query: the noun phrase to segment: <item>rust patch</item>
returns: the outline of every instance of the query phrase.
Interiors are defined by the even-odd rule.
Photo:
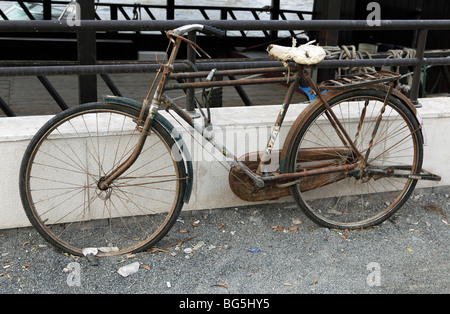
[[[281,185],[295,181],[295,178],[288,178],[285,180],[277,180],[265,181],[264,187],[258,187],[254,183],[244,172],[240,167],[232,167],[229,174],[229,185],[234,194],[243,200],[251,202],[273,200],[282,197],[290,195],[290,187]],[[321,148],[319,149],[308,149],[300,150],[297,156],[297,162],[299,165],[298,172],[319,169],[327,169],[327,167],[335,167],[339,164],[344,164],[341,156],[349,156],[352,152],[346,148],[335,148],[325,149]],[[304,177],[296,183],[302,192],[312,190],[338,181],[343,179],[347,176],[345,172],[333,172],[313,175]],[[260,163],[261,152],[253,152],[240,157],[238,160],[245,164],[251,171],[256,171]],[[278,163],[271,163],[266,170],[273,175],[279,175]],[[270,156],[271,160],[279,160],[282,151],[272,151]]]

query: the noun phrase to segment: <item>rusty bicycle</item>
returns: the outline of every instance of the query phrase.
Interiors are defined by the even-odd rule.
[[[224,32],[208,26],[195,24],[184,26],[168,32],[169,48],[147,96],[143,102],[115,96],[106,96],[103,102],[85,104],[71,108],[53,117],[38,131],[25,152],[20,171],[20,192],[25,211],[32,224],[45,238],[59,249],[79,256],[88,248],[95,248],[99,255],[111,255],[142,251],[152,247],[167,234],[175,222],[184,204],[188,202],[193,188],[193,164],[183,139],[170,122],[159,111],[163,109],[183,120],[223,154],[230,166],[229,183],[234,193],[244,200],[257,201],[271,199],[290,194],[306,215],[319,224],[331,228],[348,229],[365,228],[380,224],[402,207],[420,179],[439,180],[437,176],[422,170],[424,134],[422,122],[411,102],[393,87],[400,75],[389,72],[377,72],[339,78],[315,84],[307,70],[324,60],[323,48],[310,44],[290,47],[270,45],[268,51],[271,56],[282,62],[283,66],[273,68],[175,72],[174,65],[180,45],[184,42],[205,55],[198,45],[184,37],[186,33],[196,31],[223,37]],[[198,122],[165,94],[170,90],[192,88],[210,88],[240,84],[285,83],[289,86],[265,150],[238,158],[214,137],[205,124]],[[300,78],[305,79],[316,97],[298,117],[289,132],[281,150],[272,149]],[[214,80],[214,77],[256,73],[281,73],[276,77],[236,80]],[[276,157],[280,160],[274,170],[267,166]],[[188,78],[200,80],[193,82],[184,82]]]

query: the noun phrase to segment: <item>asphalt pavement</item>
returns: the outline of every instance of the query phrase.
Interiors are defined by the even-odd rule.
[[[391,220],[369,230],[347,232],[327,229],[314,224],[292,203],[255,205],[245,207],[183,212],[175,226],[158,245],[159,250],[139,253],[135,255],[93,259],[69,256],[58,252],[32,228],[0,230],[0,294],[186,294],[190,295],[295,294],[392,294],[424,293],[429,294],[448,294],[450,290],[449,220],[450,198],[449,194],[415,194]],[[125,278],[117,272],[120,268],[138,262],[136,271]]]

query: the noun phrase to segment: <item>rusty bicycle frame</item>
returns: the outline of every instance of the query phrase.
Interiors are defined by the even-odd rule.
[[[296,64],[285,67],[251,69],[219,70],[200,72],[174,73],[173,65],[181,44],[185,42],[195,50],[207,55],[197,44],[183,37],[183,33],[197,29],[190,25],[183,27],[183,32],[170,31],[166,33],[170,40],[168,52],[171,44],[173,45],[170,55],[166,63],[162,65],[143,104],[137,126],[140,130],[141,134],[137,145],[130,157],[99,182],[98,186],[101,190],[105,190],[136,161],[143,147],[153,121],[162,103],[166,106],[167,110],[171,109],[226,157],[230,166],[243,171],[254,183],[258,187],[264,187],[267,182],[280,181],[288,186],[294,181],[305,177],[336,173],[350,173],[362,167],[368,156],[370,149],[366,151],[365,156],[360,152],[324,97],[320,88],[311,78],[305,66]],[[212,133],[204,126],[195,121],[190,115],[166,95],[165,91],[193,88],[207,88],[228,86],[262,84],[279,83],[289,84],[288,89],[271,134],[256,171],[250,169],[244,162],[240,160],[221,143],[215,139]],[[344,145],[356,158],[354,163],[346,165],[321,167],[292,173],[264,173],[261,169],[269,162],[274,142],[277,138],[296,88],[299,84],[301,77],[305,79],[317,97],[326,108],[326,114],[329,121]],[[250,74],[279,73],[288,73],[282,77],[216,81],[211,80],[211,76],[224,76]],[[377,81],[376,78],[364,83],[359,86],[383,82],[389,82],[384,105],[385,107],[394,88],[394,82],[398,80],[398,76],[394,75]],[[194,78],[207,78],[204,82],[172,83],[167,82],[175,79],[180,80]],[[159,78],[159,82],[150,102],[150,96]],[[375,127],[373,137],[375,137],[380,120]],[[144,118],[148,110],[149,114]],[[347,85],[351,87],[356,85]]]

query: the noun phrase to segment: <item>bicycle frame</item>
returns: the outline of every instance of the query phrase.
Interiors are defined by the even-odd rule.
[[[196,44],[178,35],[169,32],[168,36],[173,44],[170,56],[166,64],[162,65],[163,70],[158,72],[154,84],[161,74],[160,80],[151,102],[149,113],[145,121],[142,120],[148,107],[149,96],[144,101],[138,125],[141,130],[141,135],[137,145],[131,156],[109,175],[98,183],[98,187],[102,190],[106,190],[112,182],[128,169],[139,156],[154,119],[163,102],[166,106],[167,110],[171,109],[205,139],[225,156],[230,166],[239,167],[251,178],[258,187],[263,187],[265,182],[276,180],[295,180],[304,177],[332,173],[351,171],[358,167],[358,162],[352,164],[284,174],[272,173],[266,174],[261,171],[263,165],[269,162],[273,146],[278,136],[295,90],[303,76],[316,95],[326,107],[329,121],[345,146],[351,149],[360,162],[365,158],[360,153],[322,94],[318,86],[313,82],[303,65],[295,65],[291,67],[269,68],[264,68],[248,70],[237,70],[215,71],[216,76],[281,72],[288,72],[286,76],[274,78],[264,78],[222,81],[214,81],[168,84],[169,79],[180,79],[207,77],[212,72],[201,72],[173,73],[173,65],[181,44],[184,41],[196,48],[202,50]],[[193,119],[190,115],[166,95],[164,91],[192,88],[202,88],[243,85],[264,84],[269,83],[287,83],[289,87],[282,104],[256,173],[252,171],[221,143],[214,138],[212,133]],[[385,103],[387,101],[393,88],[391,84]]]
[[[175,224],[184,204],[189,202],[194,180],[192,161],[182,137],[159,110],[165,108],[176,122],[190,125],[204,139],[221,152],[231,167],[228,174],[229,187],[234,194],[244,201],[267,201],[290,195],[307,216],[323,227],[342,229],[360,229],[375,226],[388,219],[405,204],[420,179],[439,181],[440,177],[422,170],[424,152],[423,147],[422,124],[412,104],[393,88],[400,74],[384,71],[340,77],[317,84],[313,82],[306,68],[323,59],[322,49],[307,44],[296,47],[269,46],[270,55],[283,63],[285,67],[223,71],[174,73],[174,62],[182,41],[199,50],[196,44],[182,37],[185,32],[201,31],[206,34],[221,35],[220,31],[206,25],[192,24],[169,31],[171,53],[166,56],[143,103],[116,96],[106,96],[105,101],[85,104],[70,109],[52,118],[36,133],[24,153],[19,173],[20,196],[26,215],[43,237],[62,251],[82,256],[86,248],[97,248],[101,256],[133,253],[149,249],[161,240]],[[286,83],[288,88],[269,138],[263,152],[250,152],[238,158],[216,139],[209,127],[210,119],[203,114],[202,105],[197,105],[205,120],[195,120],[169,97],[167,91],[178,89],[218,87],[266,83]],[[279,152],[274,145],[278,137],[294,94],[303,76],[317,97],[296,117]],[[235,80],[234,75],[281,72],[281,77]],[[207,81],[183,83],[182,79],[204,77]],[[214,75],[231,77],[229,81],[214,81]],[[210,101],[206,98],[205,107],[209,110]],[[301,64],[289,63],[292,58]],[[173,84],[168,81],[175,79],[179,82]]]

